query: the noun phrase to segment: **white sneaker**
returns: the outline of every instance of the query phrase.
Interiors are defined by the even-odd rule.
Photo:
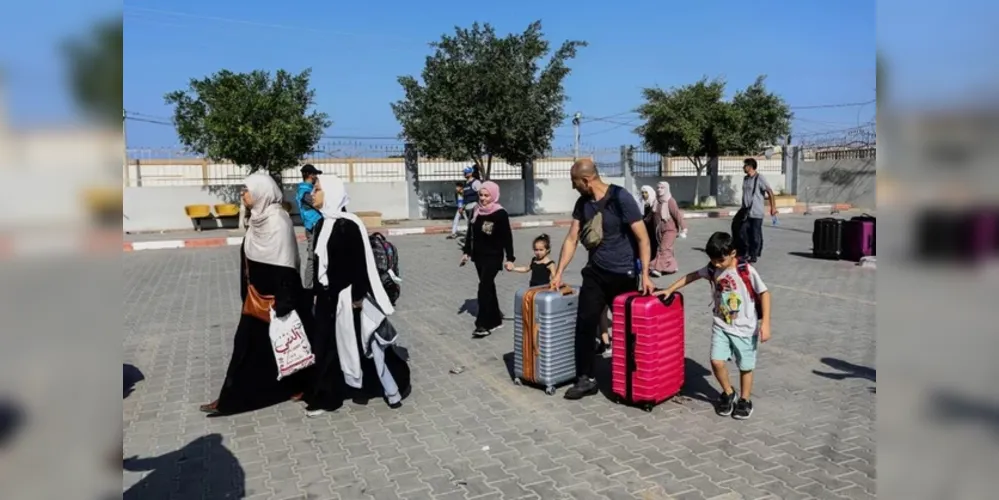
[[[312,410],[307,410],[305,415],[309,418],[314,418],[319,417],[324,415],[328,412],[327,411],[323,409],[316,409]]]

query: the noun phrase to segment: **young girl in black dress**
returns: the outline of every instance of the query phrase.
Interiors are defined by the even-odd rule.
[[[533,250],[534,256],[529,266],[512,267],[511,272],[531,273],[529,286],[533,287],[550,284],[552,276],[556,267],[555,263],[550,257],[550,239],[547,234],[543,234],[534,239],[533,244]]]

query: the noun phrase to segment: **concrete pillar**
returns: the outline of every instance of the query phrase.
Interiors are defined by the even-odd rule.
[[[633,165],[633,147],[621,145],[620,150],[620,160],[622,167],[624,182],[624,187],[626,191],[634,195],[635,193]]]
[[[408,212],[409,219],[421,219],[425,218],[423,207],[423,197],[420,188],[418,171],[419,165],[417,148],[414,145],[406,143],[404,151],[405,167],[405,173],[406,181],[409,187],[407,198]]]
[[[534,165],[534,159],[527,161],[522,167],[522,176],[524,191],[524,213],[527,215],[536,215],[536,189]]]
[[[719,177],[719,161],[718,157],[708,158],[708,162],[706,169],[709,180],[709,195],[713,197],[717,200],[719,199],[720,182]],[[699,200],[695,202],[699,204]]]

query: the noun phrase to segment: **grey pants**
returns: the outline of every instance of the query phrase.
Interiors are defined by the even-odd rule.
[[[302,267],[303,275],[303,288],[310,291],[313,287],[314,267],[314,259],[315,239],[317,235],[313,231],[307,230],[306,233],[307,238],[306,245],[306,252]]]

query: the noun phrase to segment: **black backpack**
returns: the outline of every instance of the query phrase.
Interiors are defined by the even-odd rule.
[[[382,284],[393,306],[395,305],[401,293],[400,285],[401,277],[398,261],[398,253],[396,247],[391,243],[380,233],[376,232],[369,236],[369,242],[372,249],[377,270]]]

